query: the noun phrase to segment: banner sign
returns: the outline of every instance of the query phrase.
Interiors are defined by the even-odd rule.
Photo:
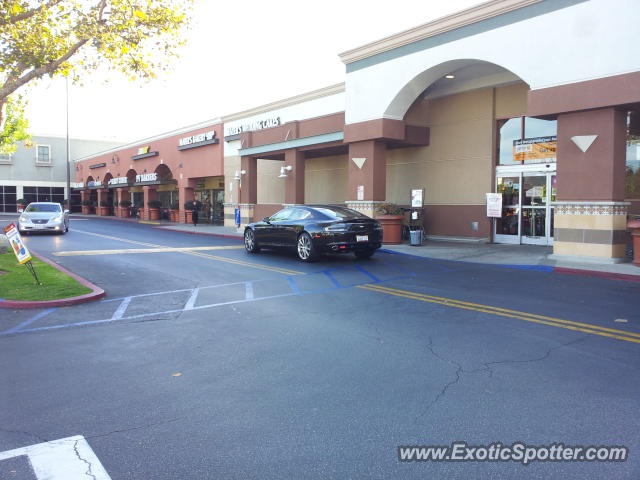
[[[557,136],[546,136],[548,137],[527,138],[513,141],[513,155],[514,161],[537,163],[542,163],[556,159]]]
[[[18,230],[15,224],[12,223],[4,228],[4,232],[15,255],[19,264],[23,264],[31,260],[32,258],[28,249],[22,240]]]
[[[420,188],[422,189],[412,189],[411,192],[411,207],[414,208],[422,208],[423,206],[424,189]]]
[[[486,216],[493,218],[502,218],[502,194],[498,193],[486,193]]]

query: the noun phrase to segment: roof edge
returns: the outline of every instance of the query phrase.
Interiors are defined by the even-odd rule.
[[[491,0],[481,4],[437,19],[427,23],[395,34],[344,52],[338,55],[342,62],[348,64],[409,44],[453,30],[541,2],[546,0]]]
[[[223,124],[225,123],[268,112],[280,108],[301,103],[319,98],[326,97],[335,94],[345,92],[345,82],[337,84],[326,87],[283,99],[247,110],[227,115],[222,117]]]

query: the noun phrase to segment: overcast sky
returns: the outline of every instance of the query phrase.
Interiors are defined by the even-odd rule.
[[[114,73],[106,84],[102,73],[84,77],[83,86],[70,85],[70,135],[74,137],[133,141],[250,108],[345,81],[345,66],[337,56],[345,51],[481,3],[477,0],[327,0],[313,4],[291,0],[245,0],[233,3],[208,0],[196,0],[191,30],[186,33],[188,40],[171,72],[163,73],[150,83],[128,81]],[[66,135],[64,80],[44,81],[26,91],[29,101],[28,114],[32,134]]]

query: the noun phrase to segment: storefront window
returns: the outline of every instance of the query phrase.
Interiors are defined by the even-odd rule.
[[[629,199],[640,199],[640,112],[636,111],[630,111],[627,117],[627,133],[626,156],[625,187],[625,197]]]
[[[499,145],[498,160],[499,165],[509,165],[556,162],[556,149],[557,121],[525,117],[519,117],[498,121],[499,134]]]

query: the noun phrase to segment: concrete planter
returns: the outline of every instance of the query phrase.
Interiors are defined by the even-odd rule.
[[[150,208],[148,209],[149,213],[149,220],[159,220],[160,218],[160,210],[157,208]]]

